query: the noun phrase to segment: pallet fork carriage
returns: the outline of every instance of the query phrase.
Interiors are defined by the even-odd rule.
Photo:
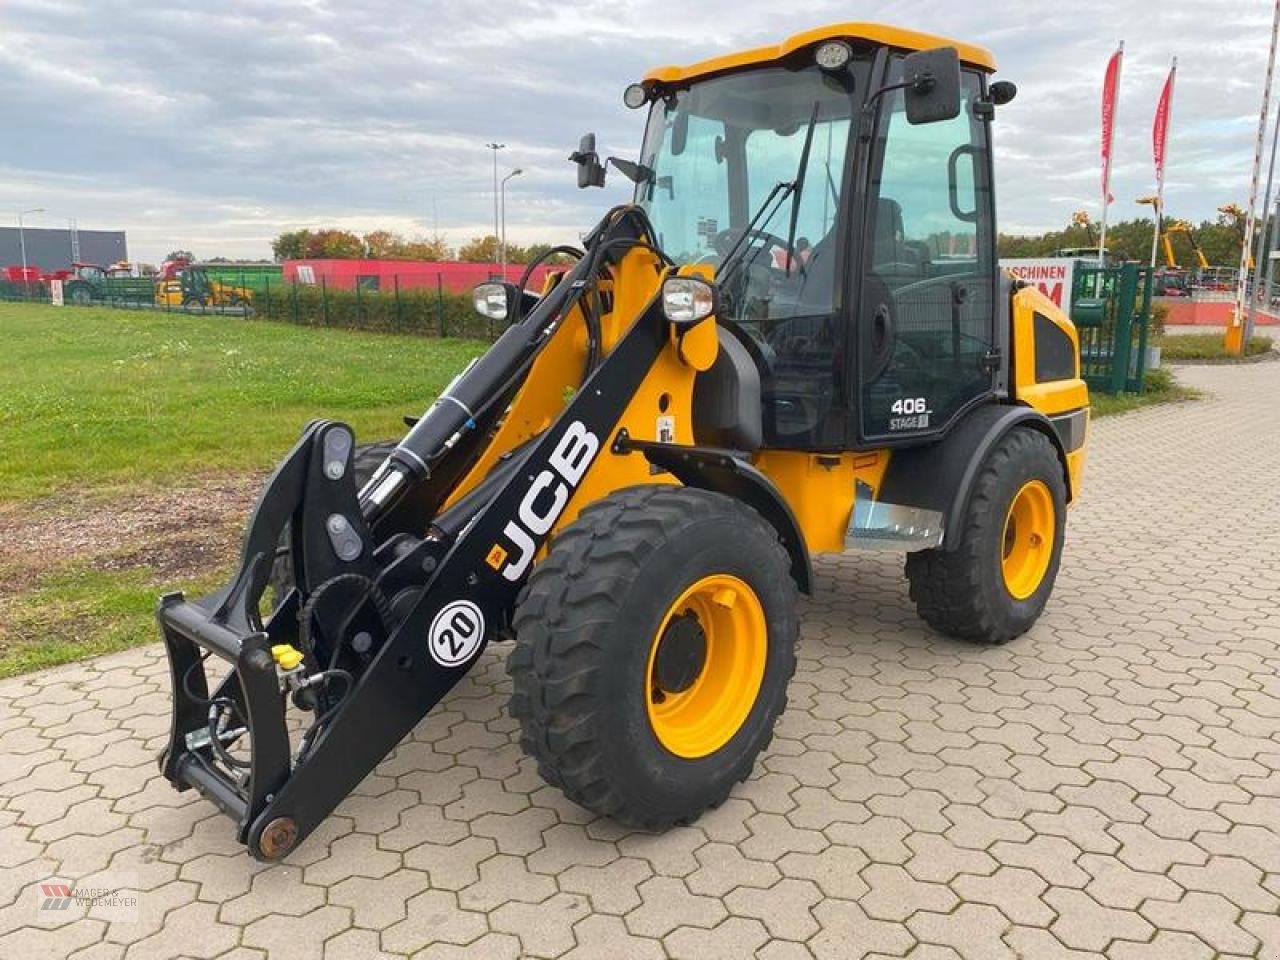
[[[611,209],[571,254],[578,262],[535,295],[517,283],[477,287],[477,310],[508,325],[491,349],[466,368],[374,467],[346,424],[315,420],[270,477],[250,519],[239,569],[228,585],[205,599],[164,596],[157,614],[172,673],[172,730],[160,767],[178,790],[194,788],[229,815],[252,856],[275,861],[296,847],[475,664],[489,642],[504,642],[522,745],[546,780],[589,809],[650,830],[688,821],[721,801],[750,771],[785,706],[799,626],[797,594],[813,590],[811,556],[858,547],[901,551],[919,614],[936,629],[980,643],[1002,643],[1027,630],[1043,610],[1058,570],[1068,502],[1079,495],[1089,408],[1072,323],[1034,288],[1020,288],[997,270],[989,127],[1014,87],[989,80],[996,65],[985,50],[874,24],[841,24],[703,64],[657,69],[626,91],[626,104],[650,112],[640,160],[600,159],[589,134],[573,155],[581,186],[600,185],[610,164],[636,184],[635,202]]]

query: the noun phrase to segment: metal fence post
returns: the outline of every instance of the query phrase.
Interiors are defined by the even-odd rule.
[[[1137,265],[1127,264],[1120,269],[1117,285],[1112,287],[1112,300],[1114,311],[1115,324],[1112,348],[1112,363],[1110,375],[1110,393],[1124,393],[1127,385],[1132,345],[1132,326],[1137,284]]]
[[[398,332],[403,329],[401,310],[402,306],[400,292],[399,273],[393,275],[394,303],[394,318],[395,328]]]
[[[298,284],[296,275],[292,281],[291,288],[291,292],[293,323],[299,323],[298,306],[297,292]]]
[[[438,271],[437,276],[437,305],[439,332],[439,336],[443,338],[447,336],[447,332],[444,311],[444,304],[442,280],[442,276]]]
[[[322,313],[322,319],[323,325],[328,326],[330,321],[329,312],[329,307],[327,295],[327,283],[326,278],[323,274],[320,279],[321,283]]]
[[[1152,306],[1153,271],[1148,267],[1141,269],[1144,277],[1141,296],[1141,306],[1136,318],[1138,328],[1137,354],[1134,365],[1134,382],[1130,388],[1139,393],[1144,392],[1147,354]]]
[[[363,328],[364,326],[362,286],[361,279],[358,275],[356,278],[356,289],[357,327]]]

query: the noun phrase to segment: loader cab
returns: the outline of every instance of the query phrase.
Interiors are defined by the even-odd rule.
[[[824,40],[720,70],[706,64],[653,71],[644,82],[651,101],[636,196],[654,224],[661,247],[678,262],[713,265],[723,298],[725,331],[752,357],[760,374],[763,447],[776,449],[841,450],[918,443],[937,436],[965,409],[994,395],[998,381],[997,282],[988,118],[991,114],[984,64],[960,63],[958,111],[944,110],[923,122],[911,101],[912,51],[852,35],[835,40],[849,52],[843,63],[831,69]]]

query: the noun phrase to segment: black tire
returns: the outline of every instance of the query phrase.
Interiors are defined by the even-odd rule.
[[[70,295],[70,300],[74,305],[85,306],[92,304],[92,293],[88,288],[82,285],[78,285],[72,288]]]
[[[356,446],[353,455],[353,474],[357,490],[363,487],[376,470],[397,445],[394,441]],[[288,549],[290,532],[287,524],[279,542],[280,549],[274,561],[268,584],[273,592],[272,607],[276,604],[294,584],[292,557]]]
[[[935,630],[956,638],[989,645],[1004,644],[1029,629],[1039,617],[1053,589],[1061,558],[1066,512],[1066,490],[1062,464],[1049,438],[1035,429],[1015,428],[997,444],[982,467],[961,523],[961,538],[954,550],[935,549],[908,554],[905,571],[919,615]],[[1022,599],[1012,594],[1002,571],[1007,531],[1006,522],[1016,494],[1034,480],[1046,486],[1052,501],[1053,539],[1046,566],[1033,591]]]
[[[728,496],[690,488],[656,485],[623,489],[586,508],[555,540],[546,559],[534,570],[519,599],[513,622],[516,641],[506,665],[513,682],[511,713],[521,724],[521,746],[537,763],[541,776],[581,806],[630,826],[656,830],[687,822],[724,801],[735,784],[747,777],[786,705],[786,686],[795,669],[795,644],[799,627],[797,595],[788,557],[773,528],[754,511]],[[755,699],[725,743],[709,753],[691,758],[676,755],[663,745],[649,720],[650,654],[655,636],[684,590],[710,576],[729,576],[746,584],[762,608],[765,631],[762,678]]]

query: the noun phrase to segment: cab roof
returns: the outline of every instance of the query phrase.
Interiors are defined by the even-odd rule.
[[[755,48],[728,54],[684,66],[671,65],[653,69],[646,74],[644,81],[675,84],[751,66],[765,64],[779,60],[803,48],[831,39],[861,41],[911,51],[950,46],[957,48],[961,62],[994,72],[997,68],[994,56],[984,48],[943,37],[887,25],[867,22],[844,22],[813,29],[793,35],[778,45]]]

